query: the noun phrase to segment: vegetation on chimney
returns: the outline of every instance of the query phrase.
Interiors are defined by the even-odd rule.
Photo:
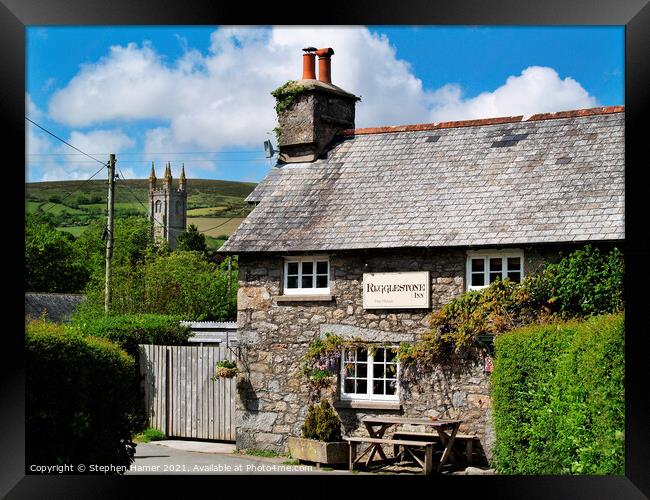
[[[270,93],[276,100],[276,104],[275,109],[277,114],[286,109],[306,90],[306,87],[293,80],[290,80]]]

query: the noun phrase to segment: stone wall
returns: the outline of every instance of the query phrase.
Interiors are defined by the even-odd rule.
[[[299,436],[309,401],[309,390],[301,372],[302,358],[312,340],[329,332],[350,338],[359,337],[368,342],[415,341],[428,327],[428,315],[464,291],[466,254],[465,249],[423,249],[419,250],[339,252],[330,254],[330,290],[333,297],[332,301],[288,302],[275,301],[273,297],[281,294],[282,256],[274,255],[255,256],[239,255],[238,324],[243,365],[246,371],[239,376],[237,402],[237,447],[264,449],[285,452],[287,436]],[[359,427],[360,419],[367,415],[387,414],[409,416],[461,417],[464,421],[460,432],[477,434],[485,451],[489,455],[494,440],[491,424],[491,402],[489,396],[489,374],[484,373],[484,353],[480,352],[474,357],[437,370],[419,379],[417,384],[400,389],[400,409],[363,409],[337,408],[346,433],[363,433]],[[392,310],[365,310],[362,305],[362,278],[364,272],[395,272],[400,271],[430,271],[432,309]],[[526,274],[545,260],[557,258],[559,248],[554,246],[524,248]]]

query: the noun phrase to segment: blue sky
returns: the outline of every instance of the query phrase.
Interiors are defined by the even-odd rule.
[[[270,91],[287,80],[301,78],[301,48],[308,45],[333,47],[332,82],[363,98],[357,106],[357,127],[391,125],[513,115],[624,104],[624,27],[374,27],[239,28],[231,27],[100,27],[31,27],[27,29],[27,116],[81,149],[104,160],[111,151],[117,153],[118,165],[127,178],[146,177],[154,160],[160,177],[164,162],[171,161],[175,177],[184,163],[189,177],[253,181],[261,180],[272,164],[263,155],[263,140],[274,138],[275,115]],[[97,164],[30,125],[27,129],[27,181],[89,178],[97,169]]]

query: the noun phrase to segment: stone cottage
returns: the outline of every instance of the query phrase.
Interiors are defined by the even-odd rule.
[[[358,98],[330,83],[331,49],[306,50],[303,78],[292,84],[292,100],[279,110],[279,161],[247,199],[256,206],[221,250],[239,256],[238,329],[245,375],[240,382],[237,403],[237,447],[285,451],[287,436],[299,436],[311,393],[301,372],[301,360],[311,341],[329,332],[382,345],[414,341],[427,330],[429,314],[468,289],[480,289],[500,277],[518,281],[546,261],[556,260],[586,242],[606,246],[624,240],[624,107],[608,107],[522,116],[439,123],[354,129],[354,116]],[[362,416],[380,414],[462,418],[461,432],[476,434],[489,456],[493,441],[488,370],[483,358],[437,370],[409,387],[401,387],[398,365],[390,348],[343,353],[347,369],[341,372],[333,397],[347,433],[356,433]],[[315,78],[315,56],[319,56],[319,79]]]

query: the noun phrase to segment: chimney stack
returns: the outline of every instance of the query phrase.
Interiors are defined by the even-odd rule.
[[[301,80],[291,81],[272,92],[280,105],[276,107],[278,111],[279,137],[279,160],[286,163],[313,162],[329,147],[337,133],[343,130],[354,128],[355,108],[356,102],[361,99],[331,83],[331,57],[334,53],[333,48],[322,48],[308,47],[303,50],[303,71]],[[318,80],[315,74],[315,56],[319,56]]]

